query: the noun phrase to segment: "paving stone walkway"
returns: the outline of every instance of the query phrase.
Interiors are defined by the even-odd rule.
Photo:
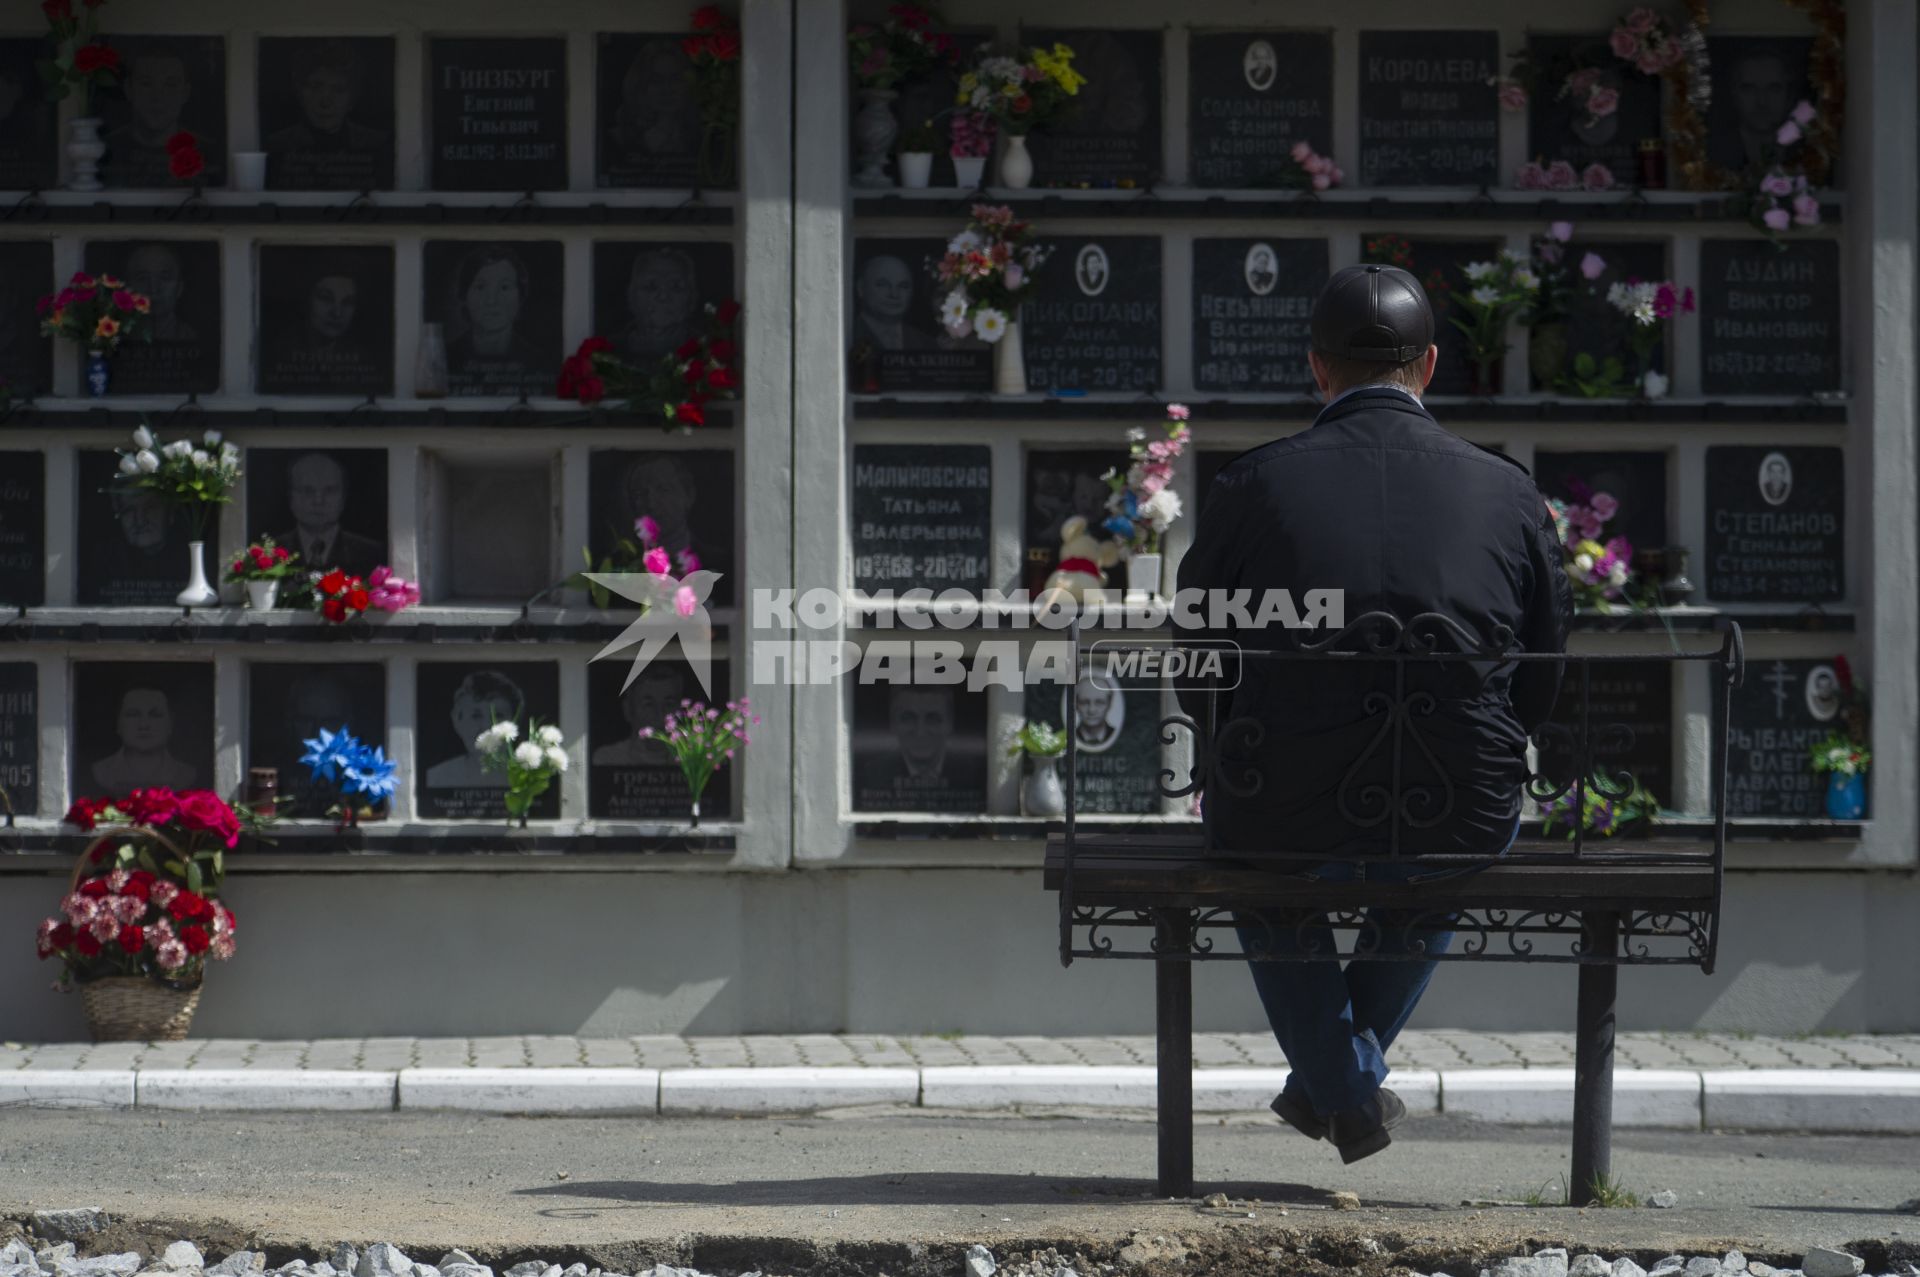
[[[954,1065],[1150,1065],[1155,1057],[1152,1037],[1074,1037],[783,1035],[727,1037],[648,1036],[616,1038],[532,1036],[294,1040],[195,1039],[174,1043],[0,1043],[0,1069],[324,1069],[389,1071],[401,1068],[526,1067],[724,1068],[729,1067],[934,1067]],[[1920,1069],[1920,1035],[1751,1036],[1734,1034],[1638,1032],[1618,1036],[1616,1064],[1626,1069]],[[1559,1033],[1489,1033],[1437,1030],[1405,1032],[1390,1053],[1391,1063],[1402,1069],[1569,1068],[1574,1064],[1572,1035]],[[1267,1035],[1208,1033],[1195,1035],[1195,1063],[1200,1068],[1284,1067],[1284,1058]]]

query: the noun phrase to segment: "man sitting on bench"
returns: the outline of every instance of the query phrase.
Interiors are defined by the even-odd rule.
[[[1435,612],[1488,643],[1509,632],[1524,652],[1564,652],[1572,598],[1550,512],[1524,466],[1440,428],[1420,400],[1437,366],[1433,316],[1422,285],[1403,269],[1365,264],[1337,271],[1315,302],[1309,362],[1326,404],[1309,430],[1253,448],[1228,464],[1214,481],[1178,577],[1180,590],[1228,591],[1343,590],[1346,620],[1384,611],[1404,621]],[[1212,847],[1288,857],[1311,868],[1313,856],[1383,856],[1395,838],[1401,858],[1322,863],[1308,878],[1406,883],[1473,871],[1491,861],[1440,870],[1403,862],[1411,852],[1503,856],[1518,831],[1528,738],[1550,715],[1561,673],[1557,662],[1452,662],[1407,666],[1407,686],[1396,692],[1390,663],[1248,662],[1217,712],[1219,724],[1251,718],[1260,734],[1216,741],[1217,750],[1254,769],[1260,785],[1247,797],[1211,785],[1203,804]],[[1250,962],[1257,990],[1292,1072],[1272,1108],[1298,1131],[1331,1141],[1349,1163],[1385,1148],[1405,1106],[1386,1088],[1385,1054],[1426,988],[1436,963],[1419,961]],[[1379,953],[1444,953],[1452,935],[1374,910],[1363,942]],[[1271,910],[1240,912],[1235,918],[1247,953],[1280,953],[1313,940],[1313,930]],[[1373,746],[1387,720],[1381,705],[1395,701],[1409,741]],[[1290,643],[1243,632],[1228,635],[1249,646]],[[1424,784],[1428,810],[1415,810],[1414,790]]]

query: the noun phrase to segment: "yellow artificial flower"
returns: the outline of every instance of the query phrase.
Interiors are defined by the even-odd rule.
[[[1605,546],[1591,539],[1583,539],[1576,547],[1578,553],[1588,554],[1597,559],[1606,553]]]
[[[1072,68],[1071,61],[1075,55],[1072,48],[1062,43],[1056,43],[1050,51],[1036,48],[1032,51],[1035,65],[1069,95],[1076,95],[1079,88],[1086,83],[1086,78]]]

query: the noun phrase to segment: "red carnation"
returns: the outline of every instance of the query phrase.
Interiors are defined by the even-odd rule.
[[[679,404],[675,410],[675,419],[680,422],[691,425],[697,426],[705,424],[704,410],[699,403],[689,401]]]
[[[205,904],[203,897],[189,890],[182,889],[167,906],[168,911],[176,921],[185,922],[200,916]]]
[[[190,954],[196,955],[205,952],[210,944],[210,937],[206,929],[198,925],[190,925],[180,928],[179,938]]]
[[[707,385],[714,390],[729,390],[734,388],[736,383],[731,369],[723,366],[711,369],[707,376]]]
[[[732,325],[741,313],[741,304],[736,300],[728,300],[719,306],[717,312],[717,320],[724,325]]]
[[[583,341],[577,354],[589,358],[596,354],[610,352],[614,349],[614,345],[609,339],[598,336],[591,336]]]
[[[263,547],[255,547],[251,548],[251,555],[254,565],[258,568],[263,570],[273,566],[274,560]]]
[[[276,562],[285,562],[290,556],[289,551],[283,546],[276,546],[274,550],[274,557]]]
[[[151,826],[164,825],[173,820],[178,813],[180,801],[173,791],[163,788],[135,789],[122,804],[133,823]]]
[[[346,587],[348,578],[344,571],[338,569],[334,569],[323,576],[318,584],[322,593],[332,596],[338,596]]]
[[[120,66],[120,56],[117,51],[103,44],[95,43],[80,47],[74,54],[74,67],[77,72],[88,75],[103,72],[116,72]]]
[[[356,586],[348,591],[345,600],[349,608],[355,611],[365,611],[370,602],[369,591],[362,587]]]
[[[741,51],[741,43],[738,35],[730,31],[722,31],[709,38],[709,50],[717,60],[728,62],[737,60]]]
[[[695,10],[692,19],[692,24],[695,30],[711,30],[724,28],[730,24],[725,12],[716,5],[704,5]]]
[[[606,393],[604,380],[598,376],[587,375],[578,382],[577,397],[584,404],[591,404],[599,402],[604,399]]]
[[[704,380],[705,372],[701,365],[697,362],[689,362],[686,367],[683,376],[684,383],[690,386],[697,386]]]
[[[195,149],[197,145],[194,135],[188,131],[182,130],[174,133],[165,141],[165,149],[169,155],[177,155],[188,150]]]
[[[701,351],[701,341],[696,337],[683,342],[674,352],[676,359],[683,361],[695,358]]]
[[[62,921],[53,928],[49,936],[49,941],[53,948],[58,949],[66,948],[72,945],[75,939],[75,933],[70,923]]]
[[[237,844],[240,830],[239,820],[231,807],[212,791],[198,790],[181,795],[180,814],[181,823],[188,829],[216,834],[230,850]]]
[[[92,831],[95,827],[99,813],[106,805],[103,801],[87,798],[78,798],[74,802],[64,817],[65,823],[72,824],[84,831]]]
[[[145,901],[150,899],[151,887],[151,881],[143,882],[129,878],[128,882],[123,888],[120,894],[133,898]]]
[[[327,620],[334,623],[341,623],[345,621],[347,613],[345,603],[340,599],[335,597],[326,599],[323,603],[321,609],[323,617]]]
[[[101,951],[101,944],[90,931],[82,930],[75,933],[73,937],[73,947],[81,956],[90,958],[98,956]]]
[[[95,877],[86,880],[80,884],[78,891],[80,895],[95,899],[105,898],[111,892],[105,877]]]
[[[735,343],[729,339],[721,338],[710,342],[709,351],[712,358],[722,363],[731,363],[735,356],[737,348]]]
[[[138,954],[145,945],[145,930],[139,925],[128,925],[121,929],[117,938],[120,949],[129,954]]]
[[[205,160],[198,150],[189,149],[170,155],[168,165],[171,176],[176,180],[185,181],[199,176],[206,169]]]

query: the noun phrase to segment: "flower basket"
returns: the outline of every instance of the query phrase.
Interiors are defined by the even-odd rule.
[[[128,1041],[178,1041],[186,1038],[201,995],[201,981],[184,987],[143,976],[108,976],[79,985],[93,1042]]]

